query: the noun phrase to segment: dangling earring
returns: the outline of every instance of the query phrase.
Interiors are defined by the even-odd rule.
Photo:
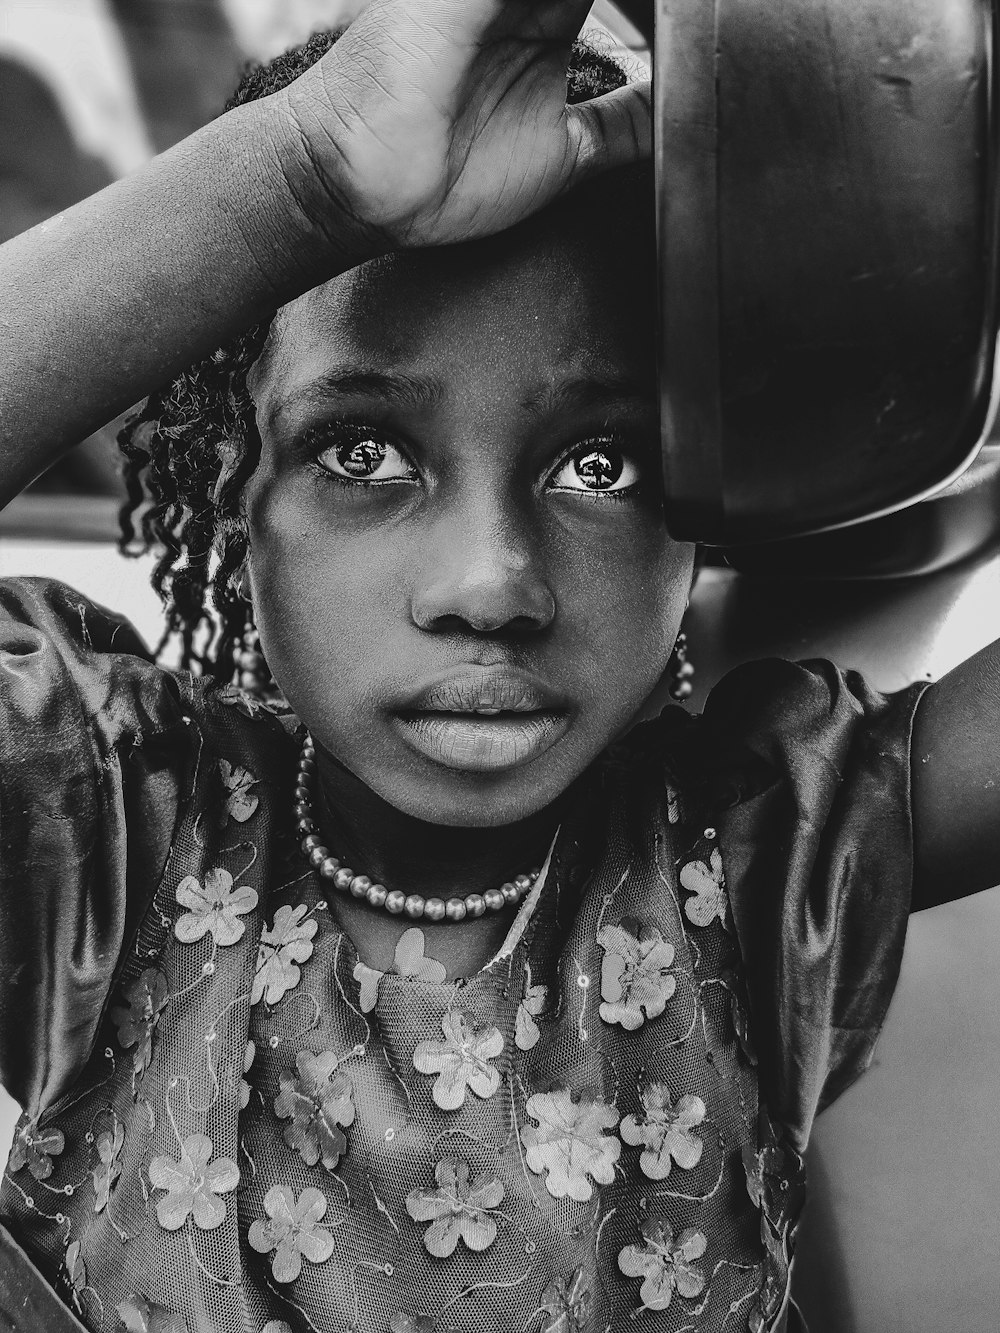
[[[690,697],[693,691],[692,679],[696,670],[688,659],[688,640],[685,631],[680,631],[677,636],[668,667],[669,675],[668,691],[673,700],[682,701]]]
[[[234,683],[247,693],[256,698],[263,699],[268,695],[271,683],[271,675],[260,647],[259,634],[251,619],[243,635],[242,646],[234,654],[235,668]]]

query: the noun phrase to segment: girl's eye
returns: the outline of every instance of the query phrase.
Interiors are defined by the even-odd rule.
[[[552,475],[551,484],[554,488],[595,494],[622,492],[632,489],[641,479],[640,469],[612,440],[590,441],[567,458]]]
[[[316,455],[316,462],[335,477],[348,482],[373,483],[409,479],[415,475],[414,469],[396,446],[378,432],[365,427],[340,427],[337,433],[339,438]]]

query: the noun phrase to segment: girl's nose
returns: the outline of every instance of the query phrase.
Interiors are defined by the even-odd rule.
[[[419,628],[437,632],[524,633],[541,631],[554,621],[556,600],[544,574],[543,563],[526,536],[520,538],[506,525],[477,523],[440,526],[433,536],[432,555],[424,561],[416,576],[411,601],[411,618]]]

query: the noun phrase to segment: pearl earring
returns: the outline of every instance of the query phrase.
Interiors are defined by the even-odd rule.
[[[668,692],[673,699],[679,702],[689,698],[693,691],[693,677],[695,673],[694,667],[688,659],[688,637],[682,630],[677,636],[670,660]]]
[[[241,645],[234,653],[234,682],[238,687],[254,697],[263,698],[268,694],[271,687],[271,675],[261,649],[259,636],[256,628],[251,622],[245,630]]]

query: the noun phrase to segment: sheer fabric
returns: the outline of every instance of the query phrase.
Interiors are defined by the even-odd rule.
[[[0,1069],[26,1110],[0,1190],[0,1218],[86,1328],[271,1333],[314,1328],[406,1333],[497,1328],[533,1333],[786,1327],[788,1266],[803,1193],[801,1156],[816,1109],[841,1091],[868,1063],[898,972],[910,896],[909,731],[918,690],[885,699],[827,665],[754,664],[721,684],[701,719],[672,708],[605,755],[581,781],[537,891],[522,907],[506,948],[475,977],[447,983],[416,929],[405,934],[388,975],[365,968],[326,907],[323,886],[296,847],[291,810],[298,742],[295,719],[274,717],[243,696],[156,670],[127,626],[58,585],[18,580],[0,586]]]

